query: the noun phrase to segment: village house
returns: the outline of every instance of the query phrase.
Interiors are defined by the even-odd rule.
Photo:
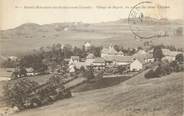
[[[88,54],[85,61],[85,65],[87,66],[91,66],[93,63],[95,59],[95,56],[91,53],[89,54]]]
[[[176,51],[172,51],[169,49],[164,48],[163,47],[162,52],[164,56],[162,59],[162,61],[167,60],[169,62],[170,62],[174,61],[177,54],[181,54],[184,52]],[[153,49],[148,52],[151,54],[153,54]]]
[[[18,59],[19,58],[15,56],[11,56],[8,58],[12,61],[17,61]]]
[[[92,69],[99,70],[103,70],[107,67],[116,67],[121,66],[125,67],[128,71],[138,71],[143,69],[143,66],[146,61],[147,59],[148,61],[147,53],[143,51],[139,51],[136,56],[129,56],[119,55],[117,51],[113,50],[115,49],[111,47],[109,48],[110,52],[106,52],[109,53],[102,56],[104,57],[99,57],[95,58],[95,56],[91,53],[88,54],[84,62],[80,61],[80,60],[79,56],[71,56],[69,63],[69,72],[75,72],[75,69],[79,69],[83,66],[85,68],[90,67],[90,66],[94,68]],[[139,59],[138,55],[143,56],[147,56]],[[151,56],[150,58],[152,58]]]
[[[109,46],[109,48],[103,48],[101,51],[101,56],[102,58],[106,56],[112,56],[117,55],[118,56],[122,56],[125,54],[121,51],[117,52],[114,48],[113,46]]]
[[[75,71],[75,65],[73,64],[71,66],[70,64],[68,70],[70,73],[74,73]]]
[[[69,66],[69,70],[68,68],[69,72],[73,73],[71,72],[75,72],[75,69],[80,69],[82,67],[86,68],[87,64],[86,61],[80,61],[80,57],[78,56],[71,56],[70,60],[68,64]]]
[[[132,61],[132,57],[130,56],[123,56],[114,55],[110,56],[104,56],[104,60],[105,60],[107,65],[115,65],[113,66],[119,65],[123,65],[121,66],[126,65],[127,65]]]
[[[138,71],[142,69],[143,69],[143,63],[137,59],[131,56],[115,56],[113,57],[109,58],[111,57],[104,58],[107,59],[109,61],[111,59],[113,65],[118,66],[124,66],[125,67],[131,71]]]
[[[116,66],[114,67],[119,66],[127,67],[125,68],[128,69],[130,71],[138,71],[143,69],[143,63],[139,60],[131,56],[119,56],[113,55],[115,56],[105,56],[104,58],[106,67],[107,66]]]
[[[130,64],[130,71],[139,71],[143,69],[143,65],[139,60],[135,59],[134,58],[134,62],[133,60]]]
[[[33,76],[37,74],[34,73],[34,69],[31,67],[29,68],[24,69],[26,70],[26,75],[29,76]]]
[[[95,58],[92,64],[93,69],[101,70],[106,68],[104,67],[106,66],[104,58],[98,57],[96,58]]]
[[[85,51],[89,50],[91,48],[91,44],[88,42],[87,41],[84,45]]]
[[[80,57],[78,56],[71,56],[69,63],[69,65],[72,64],[78,63],[80,59]]]
[[[162,49],[162,50],[164,57],[163,56],[162,60],[166,60],[170,62],[174,61],[177,54],[181,54],[183,52],[176,51],[172,51],[168,49]]]
[[[140,50],[131,57],[133,57],[137,59],[143,63],[143,64],[150,63],[154,62],[153,54],[149,53],[148,53],[144,50]]]

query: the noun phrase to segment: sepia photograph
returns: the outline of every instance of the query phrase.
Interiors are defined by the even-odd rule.
[[[133,1],[122,0],[60,0],[0,0],[0,116],[103,116],[184,116],[184,95],[184,31],[183,33],[184,25],[184,0],[131,0]]]

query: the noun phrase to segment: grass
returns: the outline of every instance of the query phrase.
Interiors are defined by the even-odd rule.
[[[87,91],[91,90],[104,88],[113,86],[119,84],[124,81],[131,78],[132,77],[125,76],[121,76],[123,77],[117,77],[113,78],[115,77],[109,78],[99,78],[101,79],[87,81],[87,82],[73,89],[72,88],[72,92],[78,92]]]
[[[62,115],[69,116],[77,116],[75,115],[88,116],[182,116],[183,102],[183,78],[184,72],[177,73],[173,73],[169,75],[162,77],[163,78],[145,79],[143,76],[146,71],[136,76],[117,85],[111,87],[82,92],[74,93],[72,98],[59,101],[51,105],[46,106],[14,114],[13,116],[36,116],[49,115],[58,116]]]

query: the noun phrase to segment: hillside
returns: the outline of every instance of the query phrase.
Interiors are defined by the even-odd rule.
[[[143,72],[135,77],[128,80],[120,84],[115,86],[102,89],[87,91],[88,92],[75,93],[73,97],[69,99],[62,100],[50,105],[14,114],[13,116],[42,116],[46,115],[59,116],[63,115],[66,116],[80,116],[78,115],[85,116],[182,116],[182,106],[183,100],[182,102],[183,95],[182,97],[183,89],[183,78],[184,72],[178,73],[174,73],[170,75],[161,78],[149,79],[145,79],[143,76],[145,72]]]
[[[151,41],[155,44],[160,44],[173,45],[179,48],[183,48],[184,44],[182,37],[172,36],[160,38],[153,38],[149,40],[142,40],[136,39],[132,32],[131,32],[129,24],[127,19],[122,19],[115,21],[98,23],[94,24],[76,23],[57,23],[41,25],[30,23],[24,24],[17,27],[13,29],[5,30],[0,30],[0,41],[1,45],[0,47],[1,51],[0,51],[2,56],[18,55],[19,54],[30,52],[31,50],[40,48],[42,46],[48,46],[54,44],[52,43],[70,44],[74,46],[79,46],[83,45],[86,41],[90,41],[93,45],[101,45],[105,46],[111,44],[117,44],[121,45],[125,47],[132,47],[143,46],[144,41]],[[155,18],[151,24],[151,31],[142,29],[142,31],[146,33],[149,32],[154,32],[158,33],[163,31],[167,31],[169,33],[173,33],[177,27],[184,27],[180,20],[176,20],[172,21],[168,20],[166,24],[158,25],[155,26]],[[163,19],[158,21],[163,23]]]

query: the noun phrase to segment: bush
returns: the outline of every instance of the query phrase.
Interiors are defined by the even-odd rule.
[[[20,78],[22,79],[13,80],[8,82],[4,87],[4,95],[6,99],[8,104],[12,106],[17,106],[19,109],[20,110],[24,109],[23,106],[24,101],[27,99],[27,93],[31,92],[31,91],[33,88],[38,86],[39,84],[37,82],[29,80],[30,79],[24,78]]]
[[[155,72],[152,70],[150,70],[146,73],[145,73],[144,77],[148,79],[151,78],[153,78],[157,76]]]
[[[93,70],[91,69],[89,69],[84,72],[84,76],[88,79],[93,79],[95,77],[94,74]]]
[[[62,78],[65,78],[63,76],[55,74],[56,75],[54,75],[50,77],[48,83],[49,81],[50,85],[56,85],[56,86],[64,83]]]

